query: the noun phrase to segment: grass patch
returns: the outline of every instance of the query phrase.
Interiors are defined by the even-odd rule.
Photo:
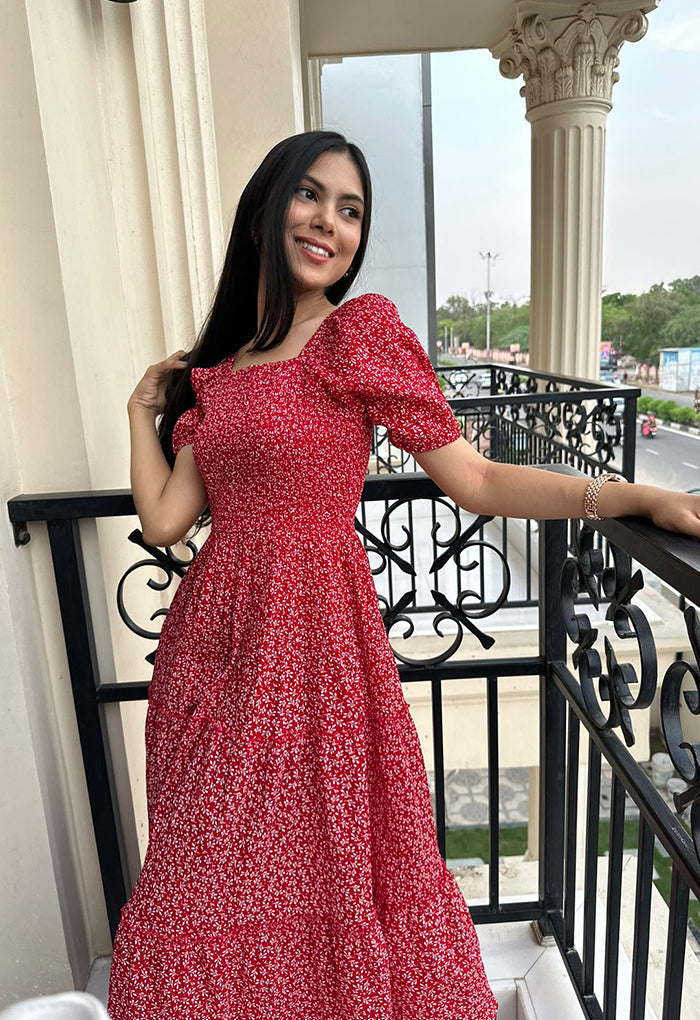
[[[448,829],[446,833],[446,852],[448,858],[480,858],[489,864],[489,834],[487,828],[464,828],[462,829]],[[527,826],[522,826],[501,828],[499,835],[499,852],[501,856],[522,856],[527,848]]]
[[[487,828],[446,829],[446,854],[448,859],[471,858],[481,858],[487,865],[490,859],[489,848],[489,834]],[[514,826],[501,828],[499,834],[499,856],[522,856],[527,848],[527,826]],[[670,903],[672,861],[656,847],[654,853],[654,866],[658,876],[654,883],[667,905]],[[624,826],[623,845],[624,849],[637,849],[638,837],[639,824],[637,819],[625,820]],[[599,826],[598,854],[601,858],[607,853],[609,846],[610,821],[601,819]],[[697,928],[700,928],[700,902],[691,899],[689,906],[689,917]],[[684,828],[689,832],[688,827],[681,818]]]

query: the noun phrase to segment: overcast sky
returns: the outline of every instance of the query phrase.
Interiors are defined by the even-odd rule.
[[[649,16],[649,31],[640,43],[622,45],[618,81],[613,90],[613,108],[608,117],[603,285],[606,291],[641,292],[653,284],[700,273],[700,5],[698,0],[664,0]],[[522,82],[502,78],[496,61],[486,50],[432,54],[432,75],[436,218],[437,304],[456,292],[481,298],[485,283],[485,264],[478,253],[490,250],[499,255],[491,275],[495,299],[526,299],[529,293],[530,127],[524,116],[525,102],[518,92]]]

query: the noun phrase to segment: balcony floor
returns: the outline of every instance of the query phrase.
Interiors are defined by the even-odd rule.
[[[486,971],[494,993],[499,1003],[498,1020],[576,1020],[583,1015],[556,947],[545,947],[539,944],[530,922],[479,925],[477,929]],[[94,995],[106,1006],[109,979],[110,957],[101,957],[94,962],[88,982],[84,990]]]

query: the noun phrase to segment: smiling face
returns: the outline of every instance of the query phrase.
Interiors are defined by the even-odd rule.
[[[350,267],[361,240],[364,195],[361,176],[349,154],[330,151],[319,157],[300,180],[288,207],[285,225],[285,246],[297,293],[318,291],[322,294],[326,288],[341,278]]]

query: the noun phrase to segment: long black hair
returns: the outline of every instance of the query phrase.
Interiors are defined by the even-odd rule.
[[[259,336],[251,350],[271,349],[282,343],[292,325],[295,308],[294,281],[285,248],[284,231],[289,203],[302,178],[318,157],[330,151],[349,155],[360,173],[365,199],[360,242],[348,273],[325,289],[326,298],[334,305],[338,305],[356,278],[364,259],[371,219],[372,195],[370,175],[366,160],[358,146],[335,131],[307,131],[285,138],[272,148],[249,180],[239,200],[220,279],[210,310],[194,346],[183,358],[189,362],[187,368],[172,371],[166,387],[165,406],[158,429],[161,446],[170,465],[174,464],[172,445],[173,428],[180,415],[196,403],[191,381],[191,367],[211,367],[249,343],[258,331],[258,290],[260,267],[260,254],[253,235],[259,236],[266,263],[266,292]],[[197,525],[206,523],[206,510]]]

